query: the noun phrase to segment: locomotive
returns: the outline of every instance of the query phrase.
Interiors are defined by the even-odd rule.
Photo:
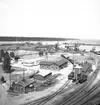
[[[82,73],[76,75],[76,77],[74,72],[72,72],[68,75],[68,79],[73,81],[74,82],[78,83],[82,83],[88,80],[87,79],[88,76],[82,72]]]

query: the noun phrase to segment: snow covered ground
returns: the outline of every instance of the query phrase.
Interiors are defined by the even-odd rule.
[[[29,67],[22,64],[22,62],[29,62],[29,63],[37,60],[44,59],[45,59],[45,56],[41,57],[38,56],[38,54],[31,54],[31,52],[29,52],[29,55],[27,55],[23,56],[19,62],[17,63],[13,63],[12,66],[20,68],[22,68],[22,70],[18,70],[12,73],[15,74],[22,74],[23,69],[25,70],[25,74],[28,75],[29,75],[37,71],[38,70],[43,73],[47,72],[45,71],[52,72],[52,74],[63,74],[57,78],[60,81],[58,82],[57,83],[57,84],[43,91],[31,92],[27,94],[22,94],[17,97],[14,98],[14,99],[6,97],[6,103],[5,105],[19,105],[19,104],[27,102],[33,100],[40,98],[44,96],[52,93],[59,89],[68,79],[68,75],[72,70],[73,67],[72,64],[69,63],[69,66],[63,69],[58,71],[50,70],[46,70],[40,69],[39,65],[35,66],[33,66]],[[57,57],[61,57],[61,54],[63,54],[67,57],[69,56],[73,56],[72,54],[66,53],[56,53],[52,55],[50,55],[49,54],[48,59],[53,59],[53,60],[57,58]],[[82,60],[87,56],[80,57],[80,54],[75,54],[75,59]],[[19,52],[23,55],[26,52],[24,51],[25,52],[21,51],[23,52]],[[6,96],[6,94],[4,95]],[[1,103],[0,105],[2,105]]]
[[[5,105],[6,99],[6,94],[7,94],[6,90],[4,86],[0,84],[0,105]]]
[[[73,65],[69,64],[70,65],[62,70],[58,71],[52,71],[53,74],[58,74],[56,73],[60,74],[58,73],[63,74],[61,76],[57,78],[59,81],[58,83],[57,81],[57,84],[43,91],[33,92],[26,94],[18,95],[20,96],[13,98],[15,99],[6,99],[6,103],[8,103],[5,105],[19,105],[19,104],[34,100],[42,97],[50,94],[58,90],[68,79],[68,75],[72,70],[72,66]],[[45,72],[45,70],[40,69],[41,72]]]
[[[43,91],[33,92],[26,94],[18,95],[20,96],[13,98],[15,99],[7,99],[6,101],[7,105],[14,105],[12,104],[16,105],[19,105],[21,103],[37,99],[52,93],[58,90],[68,79],[68,75],[72,70],[72,64],[69,63],[69,66],[59,71],[50,70],[46,70],[40,69],[39,65],[30,67],[23,66],[22,62],[24,61],[29,62],[27,61],[31,62],[34,58],[31,58],[31,60],[29,60],[26,58],[25,57],[23,61],[23,59],[18,62],[19,63],[12,64],[12,66],[21,68],[25,69],[25,74],[31,74],[35,72],[33,71],[38,71],[38,70],[43,73],[47,72],[45,71],[52,72],[52,74],[62,74],[61,76],[57,78],[59,81],[58,83],[57,81],[57,84]],[[51,56],[48,58],[57,59],[55,58],[59,56],[60,58],[60,54],[54,54],[54,56],[53,54],[51,58]],[[17,73],[21,74],[24,72],[20,71],[17,71],[13,73]],[[39,58],[37,59],[42,59],[46,57],[41,57],[43,58]],[[66,55],[68,55],[67,53]]]

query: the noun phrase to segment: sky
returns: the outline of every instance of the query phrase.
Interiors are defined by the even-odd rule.
[[[100,0],[0,0],[0,36],[15,36],[34,37],[53,37],[72,38],[91,39],[100,39]]]

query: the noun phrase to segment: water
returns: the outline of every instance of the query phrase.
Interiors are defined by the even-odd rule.
[[[81,49],[86,49],[88,51],[92,50],[93,46],[90,46],[82,45],[78,48]],[[95,46],[96,51],[100,51],[100,46]]]

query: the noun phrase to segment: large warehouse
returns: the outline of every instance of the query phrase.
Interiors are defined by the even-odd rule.
[[[41,61],[40,64],[40,69],[45,69],[48,70],[46,69],[51,70],[59,70],[64,68],[68,66],[68,61],[65,59],[63,58],[57,61]]]

